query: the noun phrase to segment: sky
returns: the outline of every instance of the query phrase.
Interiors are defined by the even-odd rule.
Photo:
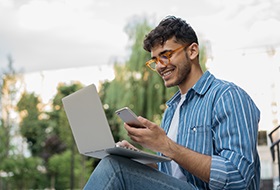
[[[81,66],[112,64],[115,59],[124,60],[128,55],[127,47],[128,38],[124,30],[127,23],[134,17],[147,16],[157,24],[161,19],[168,15],[174,15],[183,18],[193,26],[201,38],[210,41],[212,46],[229,49],[248,48],[267,45],[271,43],[279,45],[280,39],[274,39],[280,32],[280,3],[276,0],[237,0],[233,1],[227,0],[207,0],[187,1],[176,0],[166,3],[161,0],[117,0],[4,0],[0,0],[0,53],[1,67],[5,67],[7,63],[6,57],[9,53],[13,58],[15,67],[22,72],[34,72],[44,70],[57,69]]]
[[[113,73],[110,69],[115,60],[123,61],[129,56],[128,43],[128,37],[124,29],[130,20],[144,16],[156,25],[162,19],[168,15],[174,15],[183,18],[194,28],[201,42],[208,44],[208,53],[209,59],[207,63],[209,70],[219,78],[235,82],[249,93],[264,112],[264,123],[268,123],[272,120],[271,116],[271,101],[279,101],[276,97],[280,97],[279,77],[280,59],[279,51],[280,41],[280,0],[183,0],[164,1],[160,0],[33,0],[0,0],[0,69],[7,67],[7,56],[10,55],[13,59],[13,64],[16,70],[26,74],[26,81],[33,90],[37,86],[42,94],[49,97],[56,88],[56,83],[60,81],[81,80],[86,84],[112,77]],[[270,92],[273,85],[276,92]],[[46,88],[39,87],[43,83]]]

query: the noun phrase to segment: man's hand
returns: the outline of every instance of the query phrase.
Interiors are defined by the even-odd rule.
[[[130,149],[134,149],[139,150],[137,148],[132,145],[127,141],[125,140],[123,140],[116,143],[117,148],[118,147],[125,147]]]
[[[147,128],[138,128],[132,127],[126,124],[124,126],[127,131],[130,138],[144,147],[152,150],[156,152],[160,152],[169,157],[191,173],[206,182],[209,182],[210,176],[211,156],[205,155],[199,153],[179,145],[173,141],[169,138],[167,136],[165,132],[162,128],[148,120],[142,117],[138,117],[138,120]]]
[[[146,127],[144,128],[138,128],[132,127],[125,123],[124,126],[128,133],[128,135],[131,139],[144,147],[152,150],[156,152],[165,152],[168,148],[170,144],[171,139],[168,138],[164,130],[160,127],[154,123],[140,116],[139,115],[138,120]]]

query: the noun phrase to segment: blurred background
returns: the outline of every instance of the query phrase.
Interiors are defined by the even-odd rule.
[[[78,152],[61,103],[61,98],[93,82],[99,87],[99,92],[110,125],[116,141],[127,138],[122,126],[122,122],[115,116],[114,111],[126,105],[137,113],[159,124],[167,101],[177,89],[165,89],[160,77],[145,67],[145,63],[151,56],[141,48],[144,36],[166,16],[171,15],[183,18],[194,28],[198,35],[200,44],[200,58],[203,69],[212,72],[216,77],[231,81],[245,89],[253,99],[261,111],[258,147],[261,159],[261,189],[274,189],[279,183],[278,161],[276,149],[270,147],[279,139],[279,132],[275,131],[270,139],[269,134],[279,126],[280,108],[280,2],[276,0],[199,0],[195,1],[187,0],[160,1],[98,0],[0,0],[0,102],[0,189],[81,189],[99,160],[82,156]]]

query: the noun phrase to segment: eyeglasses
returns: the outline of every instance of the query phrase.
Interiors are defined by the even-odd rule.
[[[158,63],[163,64],[161,65],[168,66],[166,65],[170,64],[170,60],[174,53],[188,46],[189,45],[185,45],[175,49],[176,50],[171,50],[166,52],[162,52],[158,57],[155,57],[150,60],[146,62],[146,66],[148,66],[151,70],[156,71],[156,67]]]

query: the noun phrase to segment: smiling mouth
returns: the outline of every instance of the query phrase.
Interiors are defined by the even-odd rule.
[[[167,71],[161,72],[162,79],[163,77],[164,79],[169,76],[173,73],[173,70],[169,70]]]

